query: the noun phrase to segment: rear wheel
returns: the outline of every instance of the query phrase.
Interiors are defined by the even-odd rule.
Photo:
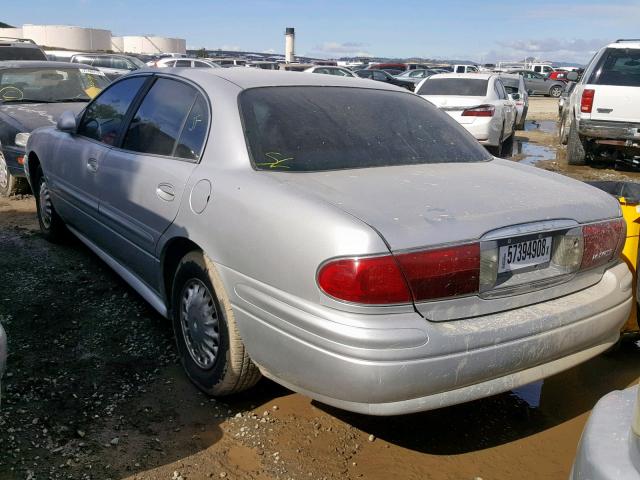
[[[189,377],[198,388],[213,396],[222,396],[237,393],[252,387],[260,379],[261,375],[258,369],[248,356],[237,327],[231,305],[221,280],[212,261],[200,251],[193,251],[184,256],[177,267],[172,290],[172,321],[178,349],[184,369]]]
[[[566,145],[568,140],[569,126],[569,116],[566,114],[561,117],[561,118],[559,130],[559,138],[560,142],[562,145]]]
[[[567,140],[567,161],[569,165],[585,165],[586,161],[586,151],[583,143],[578,134],[577,128],[575,120],[572,120],[570,124]]]
[[[2,152],[0,150],[0,196],[7,197],[25,191],[27,184],[26,179],[12,175],[9,171],[5,158]]]
[[[64,222],[58,215],[52,202],[49,187],[46,179],[40,166],[38,166],[37,171],[35,185],[36,190],[34,194],[36,200],[37,214],[40,227],[42,233],[45,238],[53,243],[57,243],[64,239],[67,232]]]
[[[551,88],[549,91],[549,95],[554,98],[558,98],[561,96],[563,89],[561,86],[557,85],[552,87]]]

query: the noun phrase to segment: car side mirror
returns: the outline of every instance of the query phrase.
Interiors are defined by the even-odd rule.
[[[566,75],[567,80],[574,82],[578,80],[578,75],[577,73],[572,71],[573,72],[568,72]]]
[[[76,118],[74,113],[70,111],[64,111],[60,116],[57,121],[56,128],[61,131],[69,133],[74,133],[76,129]]]

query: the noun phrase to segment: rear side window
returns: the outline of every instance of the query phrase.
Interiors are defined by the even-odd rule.
[[[373,89],[340,87],[297,87],[270,87],[250,89],[241,93],[239,103],[247,141],[254,167],[259,170],[298,172],[418,164],[483,161],[492,157],[449,116],[414,94]]]
[[[589,83],[595,84],[621,86],[640,86],[640,49],[622,49],[612,48],[605,51],[602,58],[591,77]]]
[[[146,80],[146,77],[133,77],[116,83],[108,88],[87,107],[78,129],[78,134],[94,139],[113,146],[121,131],[124,117],[137,93]]]
[[[189,60],[177,60],[175,64],[176,67],[191,67],[191,61]]]
[[[474,96],[479,96],[483,97],[487,95],[488,80],[480,79],[456,78],[431,78],[424,82],[417,95],[451,95]]]
[[[145,97],[132,120],[124,140],[123,149],[144,153],[168,156],[173,156],[184,125],[188,129],[181,141],[178,156],[190,159],[195,159],[199,158],[201,148],[197,147],[198,138],[204,139],[203,128],[205,132],[209,121],[205,116],[207,107],[202,113],[202,104],[195,105],[199,93],[193,88],[181,82],[163,78],[159,78],[154,84]],[[193,110],[193,116],[189,114]]]
[[[9,60],[47,60],[46,55],[39,48],[33,47],[24,47],[2,46],[0,49],[0,61]]]

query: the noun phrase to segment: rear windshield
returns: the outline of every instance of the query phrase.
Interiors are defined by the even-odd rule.
[[[620,49],[614,48],[606,50],[599,65],[594,71],[589,83],[595,84],[621,86],[640,86],[640,49]]]
[[[417,94],[420,95],[450,95],[473,96],[478,96],[485,97],[487,92],[488,80],[484,79],[452,78],[431,78],[424,82]]]
[[[409,93],[360,88],[295,86],[291,87],[266,87],[246,90],[240,95],[239,104],[249,149],[255,169],[293,172],[298,171],[315,171],[418,164],[483,161],[491,158],[487,152],[451,118],[421,98]]]
[[[0,60],[47,60],[46,55],[39,48],[33,47],[10,47],[2,46],[0,49]]]

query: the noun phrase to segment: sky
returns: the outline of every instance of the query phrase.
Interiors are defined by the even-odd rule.
[[[466,60],[485,63],[507,60],[518,60],[530,55],[542,60],[586,63],[600,46],[618,38],[640,38],[640,0],[531,0],[527,1],[439,0],[234,0],[27,0],[17,1],[3,0],[0,21],[16,26],[27,23],[75,25],[109,29],[116,35],[156,35],[185,38],[188,48],[200,48],[284,53],[284,27],[296,27],[296,54],[329,58],[348,56],[417,57]]]

